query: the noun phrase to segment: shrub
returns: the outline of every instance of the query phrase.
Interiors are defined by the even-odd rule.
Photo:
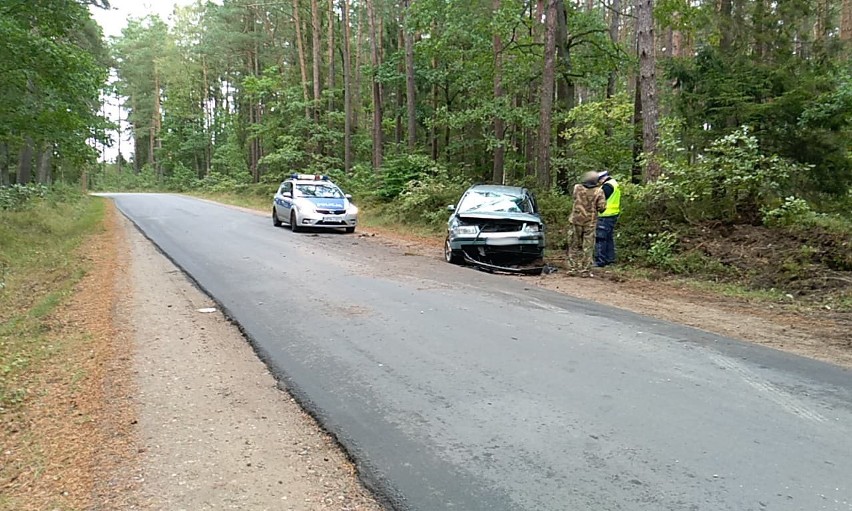
[[[814,221],[816,214],[805,200],[793,196],[789,196],[776,208],[765,207],[761,210],[764,224],[768,226],[783,226],[787,227],[795,225],[806,225]]]
[[[664,175],[652,186],[660,195],[669,199],[673,208],[668,212],[681,214],[688,220],[718,220],[730,222],[753,222],[759,219],[760,210],[779,196],[791,174],[803,171],[804,167],[776,155],[767,156],[761,152],[757,138],[750,134],[748,127],[742,127],[730,134],[715,141],[695,164],[689,165],[683,160],[663,161]]]
[[[441,171],[437,175],[429,176],[406,183],[394,202],[388,205],[387,210],[397,221],[437,227],[446,222],[449,215],[445,208],[449,204],[454,204],[469,185],[462,180],[453,180],[447,177],[446,171]]]
[[[15,184],[10,186],[0,187],[0,210],[22,210],[27,208],[33,200],[45,197],[48,192],[48,188],[44,185],[38,184]]]

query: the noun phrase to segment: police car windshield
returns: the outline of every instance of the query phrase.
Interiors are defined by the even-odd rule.
[[[310,198],[343,198],[343,195],[339,189],[335,186],[327,184],[295,184],[296,196]]]
[[[487,191],[471,191],[465,198],[459,208],[460,213],[480,212],[493,213],[499,212],[516,213],[533,213],[531,203],[524,197],[501,192]]]

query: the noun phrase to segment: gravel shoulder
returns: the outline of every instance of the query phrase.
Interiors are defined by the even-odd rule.
[[[119,225],[130,258],[119,282],[125,289],[115,311],[120,332],[124,332],[132,355],[124,366],[133,387],[118,393],[133,410],[135,451],[126,450],[116,454],[124,457],[123,467],[112,466],[101,478],[110,486],[132,491],[103,491],[98,500],[100,509],[212,510],[217,509],[273,510],[377,510],[382,508],[360,484],[352,464],[334,441],[282,390],[239,331],[219,311],[207,312],[198,311],[217,307],[122,216]],[[112,416],[119,417],[120,409],[119,405]]]

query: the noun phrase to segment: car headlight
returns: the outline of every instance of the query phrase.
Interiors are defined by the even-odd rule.
[[[357,215],[359,210],[358,209],[356,206],[352,205],[351,204],[347,210],[347,213],[351,215]]]
[[[479,231],[478,227],[474,225],[458,225],[453,228],[454,234],[459,235],[477,235]]]
[[[523,231],[529,233],[539,233],[541,230],[540,225],[535,223],[528,223],[524,225]]]

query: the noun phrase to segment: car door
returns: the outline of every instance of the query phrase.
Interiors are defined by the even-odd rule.
[[[282,184],[279,194],[280,199],[277,204],[279,208],[279,217],[285,222],[289,222],[290,218],[290,213],[292,208],[293,200],[292,194],[293,186],[293,182],[286,182]]]

